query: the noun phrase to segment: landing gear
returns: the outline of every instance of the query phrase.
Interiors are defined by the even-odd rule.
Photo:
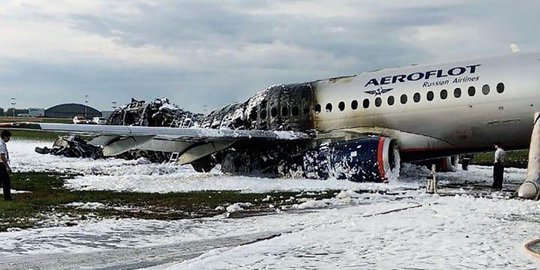
[[[467,154],[463,155],[463,156],[461,160],[462,165],[462,169],[464,170],[468,170],[468,165],[469,167],[470,162],[472,159],[472,154]]]

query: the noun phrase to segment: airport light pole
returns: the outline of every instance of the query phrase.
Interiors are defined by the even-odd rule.
[[[85,101],[84,110],[84,118],[87,119],[87,109],[88,99],[89,95],[85,95],[85,99],[84,103]]]
[[[11,102],[10,102],[13,107],[13,117],[15,117],[15,111],[16,99],[17,98],[13,97],[11,98]]]

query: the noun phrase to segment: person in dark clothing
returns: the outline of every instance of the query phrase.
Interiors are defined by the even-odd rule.
[[[493,144],[496,150],[495,153],[493,172],[493,188],[496,189],[501,190],[502,188],[503,180],[504,168],[505,152],[502,148],[501,142],[497,142]]]
[[[11,132],[7,130],[3,130],[0,134],[0,183],[3,188],[3,192],[4,200],[9,201],[7,200],[12,200],[11,193],[11,183],[9,174],[12,172],[11,168],[9,164],[9,155],[6,144],[10,140],[11,136]]]

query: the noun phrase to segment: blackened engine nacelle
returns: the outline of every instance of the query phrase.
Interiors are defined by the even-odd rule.
[[[354,140],[335,142],[324,144],[305,153],[304,158],[304,176],[312,178],[325,179],[331,177],[338,179],[345,179],[357,182],[384,182],[388,181],[391,175],[398,176],[400,164],[398,147],[396,142],[390,138],[373,136]]]

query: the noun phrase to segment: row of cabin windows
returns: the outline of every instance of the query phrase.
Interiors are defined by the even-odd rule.
[[[293,106],[290,113],[292,117],[298,117],[300,113],[300,108],[297,106]],[[281,109],[281,117],[289,117],[289,108],[284,105]],[[448,90],[442,89],[439,94],[440,99],[444,100],[448,98]],[[461,88],[454,88],[453,94],[455,98],[459,98],[462,96],[462,92]],[[476,95],[476,89],[474,86],[470,86],[467,90],[468,95],[472,97]],[[436,94],[432,91],[428,91],[426,94],[426,99],[430,101],[434,100]],[[505,89],[504,83],[498,83],[495,90],[499,93],[503,93]],[[481,89],[482,94],[487,95],[491,92],[490,86],[486,84]],[[270,109],[270,115],[274,118],[278,116],[278,107],[274,107]],[[381,107],[383,102],[381,97],[376,97],[374,103],[375,107]],[[405,105],[408,101],[408,98],[406,94],[402,94],[400,97],[400,103]],[[351,110],[357,110],[359,106],[358,100],[353,100],[351,103]],[[262,109],[259,116],[263,121],[268,117],[266,109]],[[421,98],[421,94],[417,92],[413,96],[413,101],[416,103],[420,102]],[[362,107],[366,109],[370,107],[370,100],[366,98],[362,102]],[[395,104],[395,100],[394,96],[389,96],[387,99],[387,104],[391,106]],[[330,112],[334,109],[331,103],[327,103],[325,107],[325,112]],[[338,105],[339,111],[344,111],[346,106],[345,102],[341,101]],[[320,113],[322,109],[321,104],[316,104],[314,109],[315,113]],[[304,113],[306,116],[309,112],[309,107],[304,107]],[[257,115],[252,113],[251,119],[256,121]]]
[[[290,113],[292,117],[298,117],[300,113],[300,109],[299,106],[293,106]],[[283,106],[282,108],[281,106],[281,116],[284,117],[288,117],[289,115],[289,109],[287,106]],[[278,116],[278,107],[274,107],[270,109],[270,116],[274,118]],[[262,120],[264,120],[268,117],[266,108],[260,111],[260,115],[259,115]],[[251,120],[254,120],[253,121],[257,120],[257,113],[256,115],[255,113],[251,115]],[[305,107],[304,110],[304,114],[308,115],[309,111],[309,107]]]
[[[453,94],[455,98],[460,98],[462,95],[462,88],[454,88]],[[486,84],[481,89],[482,95],[487,95],[491,92],[490,86]],[[448,98],[448,91],[444,89],[440,91],[439,96],[442,101]],[[505,88],[504,83],[497,83],[496,90],[499,94],[504,92]],[[467,90],[468,95],[472,97],[476,95],[476,89],[474,86],[470,86]],[[428,91],[426,94],[426,99],[430,101],[434,100],[436,94],[432,91]],[[400,103],[405,105],[408,101],[408,97],[405,93],[400,96]],[[413,100],[416,104],[421,101],[421,94],[417,92],[413,96]],[[395,100],[394,96],[389,96],[387,99],[387,104],[391,106],[395,104]],[[374,105],[379,108],[383,102],[381,97],[375,98]],[[351,103],[351,110],[357,110],[359,105],[357,100],[353,100]],[[370,101],[367,97],[362,103],[363,108],[370,108]],[[338,105],[338,109],[341,111],[345,111],[345,104],[342,100]],[[326,112],[331,112],[333,108],[331,103],[327,103],[325,107]],[[321,112],[321,104],[316,104],[314,110],[316,114]]]

